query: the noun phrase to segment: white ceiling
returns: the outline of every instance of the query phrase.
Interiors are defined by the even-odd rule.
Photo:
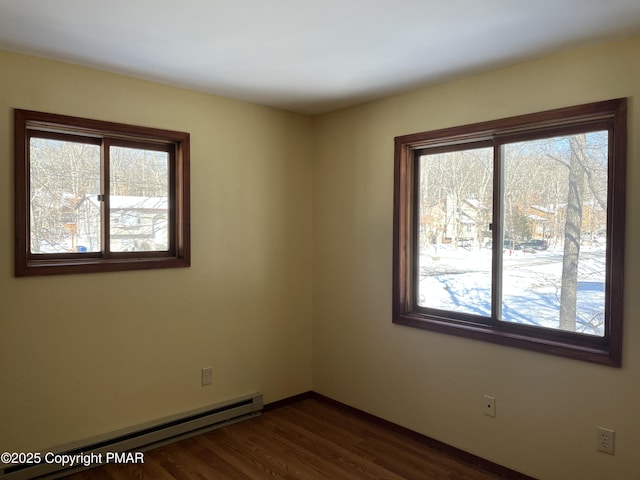
[[[382,97],[425,84],[534,57],[577,45],[640,33],[640,0],[243,0],[0,0],[0,48],[92,67],[307,114],[320,113]]]

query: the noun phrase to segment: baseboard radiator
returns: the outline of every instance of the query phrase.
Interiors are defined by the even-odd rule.
[[[102,454],[102,458],[106,458],[106,452],[126,452],[147,450],[261,415],[263,404],[262,394],[258,393],[161,419],[90,439],[41,452],[42,457],[50,451],[55,455]],[[52,479],[67,475],[90,467],[82,465],[69,468],[58,464],[42,462],[38,464],[0,465],[0,480]]]

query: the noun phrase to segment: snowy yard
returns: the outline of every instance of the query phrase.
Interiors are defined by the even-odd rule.
[[[436,248],[432,246],[420,256],[420,273],[418,302],[420,306],[491,317],[491,249],[479,248],[473,249],[441,245]],[[550,249],[545,251],[525,250],[507,250],[503,251],[502,320],[550,328],[559,328],[560,293],[563,250]],[[604,323],[605,246],[595,247],[582,247],[580,252],[577,301],[577,331],[587,334],[602,336]]]

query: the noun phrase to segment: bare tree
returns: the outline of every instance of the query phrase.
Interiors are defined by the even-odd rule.
[[[581,240],[581,235],[583,211],[583,196],[585,172],[585,155],[586,139],[585,135],[576,135],[569,138],[571,152],[569,168],[569,187],[566,211],[566,219],[564,237],[564,250],[562,270],[559,327],[563,330],[576,331],[576,325],[577,309],[578,268]]]

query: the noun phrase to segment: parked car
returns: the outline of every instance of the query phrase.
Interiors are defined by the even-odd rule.
[[[521,248],[527,248],[537,250],[547,250],[548,248],[548,242],[547,240],[535,239],[531,239],[521,244]]]
[[[520,245],[514,245],[514,241],[507,239],[503,241],[503,249],[519,249]],[[488,240],[485,244],[485,248],[492,248],[492,244],[493,244],[492,240]]]

